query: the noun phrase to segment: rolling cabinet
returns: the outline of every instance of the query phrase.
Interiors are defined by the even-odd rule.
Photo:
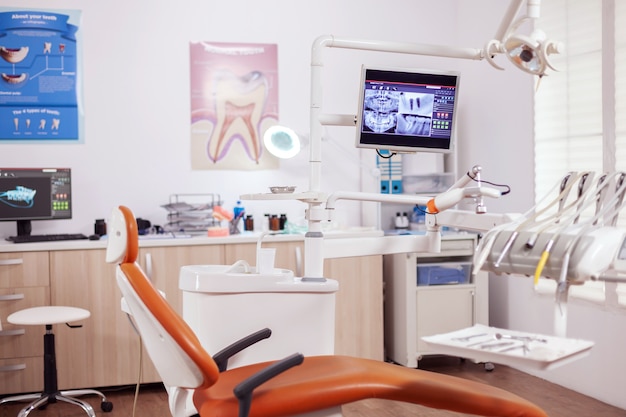
[[[425,355],[438,354],[420,339],[425,336],[448,332],[472,326],[477,323],[488,325],[488,274],[483,272],[471,276],[472,259],[476,245],[476,236],[472,234],[444,235],[440,253],[412,253],[388,255],[384,256],[384,276],[385,346],[387,358],[399,364],[409,367],[417,367],[420,359]]]
[[[45,330],[43,326],[16,326],[6,322],[7,316],[16,311],[26,308],[50,305],[48,252],[15,252],[13,253],[0,253],[0,319],[2,323],[0,334],[0,395],[39,391],[43,389],[43,347],[42,338]]]

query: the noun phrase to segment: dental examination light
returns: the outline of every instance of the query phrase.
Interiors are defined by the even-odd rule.
[[[549,58],[551,54],[557,54],[563,51],[563,43],[548,39],[543,31],[533,27],[536,20],[540,15],[540,0],[527,0],[527,14],[514,21],[514,17],[518,14],[521,4],[511,3],[509,10],[495,39],[488,42],[485,48],[487,61],[496,68],[502,70],[503,68],[496,64],[494,59],[497,54],[505,54],[514,65],[525,72],[542,77],[546,74],[548,68],[556,71]],[[518,33],[524,25],[531,26],[530,34]]]
[[[263,141],[266,148],[272,155],[282,159],[288,159],[293,157],[299,153],[301,148],[300,138],[296,132],[288,127],[280,125],[275,125],[266,130],[263,136]]]

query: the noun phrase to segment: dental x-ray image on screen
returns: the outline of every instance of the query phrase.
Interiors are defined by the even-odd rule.
[[[357,147],[403,152],[449,152],[454,142],[456,107],[458,99],[459,73],[453,72],[431,71],[405,69],[391,69],[369,68],[363,65],[360,86],[359,109],[357,116]]]
[[[72,218],[71,190],[71,169],[67,168],[0,168],[0,221],[17,221],[17,235],[29,235],[31,228],[31,220],[43,220],[66,219]]]

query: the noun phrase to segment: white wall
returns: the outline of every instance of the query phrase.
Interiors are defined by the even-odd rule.
[[[194,41],[278,43],[279,61],[280,121],[304,134],[308,133],[310,85],[309,74],[311,44],[318,35],[331,34],[344,37],[480,47],[494,34],[508,2],[500,0],[437,0],[389,0],[383,4],[376,0],[321,0],[313,2],[281,0],[199,1],[136,0],[132,1],[20,0],[20,8],[82,10],[80,30],[82,36],[85,119],[85,144],[56,145],[0,144],[0,166],[68,166],[74,170],[74,218],[69,221],[33,222],[33,233],[66,232],[92,233],[94,220],[108,216],[111,207],[121,203],[130,206],[138,215],[159,225],[166,217],[162,207],[174,193],[218,193],[230,208],[242,193],[266,192],[269,185],[296,185],[300,191],[308,189],[308,151],[281,165],[280,169],[252,173],[240,171],[191,171],[189,151],[190,115],[188,42]],[[355,113],[359,67],[362,63],[458,70],[462,72],[459,135],[459,173],[478,163],[483,166],[484,179],[511,185],[512,193],[501,200],[487,202],[491,212],[523,212],[533,201],[532,93],[534,80],[500,60],[506,71],[497,71],[484,62],[328,49],[325,53],[325,112]],[[570,323],[573,335],[599,341],[594,354],[589,358],[543,376],[625,408],[626,404],[619,394],[626,370],[614,362],[624,350],[624,339],[618,340],[619,351],[607,348],[609,336],[624,326],[623,317],[600,311],[580,313],[572,309]],[[527,279],[491,277],[491,324],[538,332],[547,320],[539,311],[553,311],[529,292]],[[330,128],[327,137],[341,144],[349,156],[331,143],[324,145],[322,190],[359,190],[359,155],[374,159],[374,152],[353,150],[354,130],[347,128]],[[300,203],[277,203],[246,202],[247,211],[259,216],[265,212],[286,212],[292,222],[302,218],[305,206]],[[358,203],[341,202],[338,221],[345,226],[361,225]],[[14,223],[0,224],[0,237],[15,234]],[[15,6],[4,0],[0,0],[0,6]]]
[[[496,0],[480,0],[470,7],[456,0],[435,2],[396,0],[386,3],[384,9],[375,0],[334,2],[330,0],[311,2],[266,1],[204,2],[133,1],[85,2],[77,0],[22,0],[19,7],[83,11],[79,29],[82,41],[85,121],[85,144],[0,144],[0,166],[65,166],[73,168],[74,218],[70,221],[33,222],[33,233],[66,232],[92,233],[94,219],[106,217],[113,206],[123,203],[132,207],[138,216],[162,225],[166,212],[160,207],[175,193],[218,193],[230,208],[242,193],[266,192],[269,185],[295,185],[302,191],[308,189],[308,149],[293,160],[281,163],[280,170],[256,171],[253,176],[247,171],[191,171],[189,149],[190,132],[189,61],[188,45],[190,41],[278,43],[280,121],[305,134],[309,131],[310,51],[313,40],[321,35],[479,47],[493,34],[506,5]],[[522,92],[525,78],[516,71],[498,72],[486,63],[401,55],[329,49],[325,52],[325,112],[355,113],[359,70],[362,63],[463,70],[460,149],[464,168],[480,162],[495,175],[499,162],[490,163],[486,156],[501,152],[508,140],[498,133],[508,128],[501,100],[493,101],[491,96],[506,87]],[[324,146],[322,190],[359,190],[359,152],[353,148],[354,128],[328,128],[327,136],[349,151],[348,155],[330,143]],[[246,209],[258,217],[265,212],[286,212],[292,222],[303,218],[305,205],[296,202],[275,204],[246,202]],[[344,226],[360,226],[358,203],[342,202],[337,221]],[[468,142],[488,141],[494,138],[498,144],[487,152],[468,146]],[[0,236],[13,235],[15,223],[0,223]],[[517,131],[515,143],[527,142],[530,137]],[[506,99],[507,105],[518,107],[518,101]],[[491,116],[481,110],[486,106],[493,107]],[[366,158],[374,159],[374,151],[364,151]],[[502,180],[514,180],[516,176],[505,176]],[[3,0],[0,6],[10,6]]]

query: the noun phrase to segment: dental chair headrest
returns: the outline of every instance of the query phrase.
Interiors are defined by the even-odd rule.
[[[108,232],[108,241],[106,253],[106,262],[118,264],[123,263],[133,263],[137,260],[138,252],[138,232],[136,220],[131,210],[124,206],[120,206],[113,209],[107,226]]]

